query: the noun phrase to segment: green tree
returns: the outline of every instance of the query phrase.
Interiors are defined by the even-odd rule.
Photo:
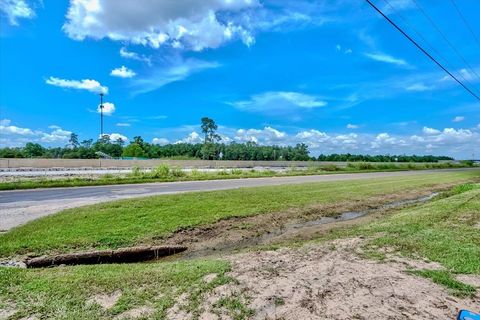
[[[133,142],[124,148],[122,155],[123,157],[127,157],[144,158],[148,156],[138,143]]]
[[[70,146],[71,146],[75,149],[79,147],[79,144],[78,135],[72,132],[70,136],[69,142]]]
[[[204,116],[201,120],[201,129],[204,136],[204,144],[202,148],[202,157],[207,160],[216,159],[218,152],[214,143],[222,139],[216,132],[218,127],[214,120]]]
[[[213,143],[222,139],[221,138],[215,131],[219,128],[218,127],[214,120],[207,117],[203,117],[201,120],[201,128],[202,132],[204,135],[204,143]]]
[[[26,157],[39,157],[44,155],[45,150],[40,144],[36,143],[29,142],[25,145],[24,149],[24,153]]]

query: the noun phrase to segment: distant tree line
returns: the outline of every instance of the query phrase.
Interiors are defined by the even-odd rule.
[[[383,162],[436,162],[440,160],[453,160],[453,158],[441,156],[371,155],[334,154],[312,157],[306,144],[301,143],[294,146],[269,146],[259,145],[253,142],[239,143],[221,143],[221,138],[216,132],[217,126],[214,120],[206,117],[201,119],[201,129],[204,136],[204,142],[196,144],[184,143],[179,143],[163,145],[152,144],[144,141],[143,137],[137,136],[125,147],[123,140],[111,141],[107,135],[94,142],[93,139],[79,141],[76,134],[72,132],[68,144],[64,147],[54,147],[46,148],[37,143],[29,142],[24,147],[0,148],[0,158],[54,158],[77,159],[90,159],[99,158],[98,153],[106,154],[114,158],[180,158],[215,160],[275,160],[298,161],[316,160],[320,161]]]
[[[322,154],[317,157],[317,161],[340,161],[347,162],[345,161],[354,162],[436,162],[444,160],[455,160],[451,157],[445,156],[440,156],[426,155],[422,156],[416,155],[364,155],[352,154],[348,153],[346,154],[336,154],[324,155]]]

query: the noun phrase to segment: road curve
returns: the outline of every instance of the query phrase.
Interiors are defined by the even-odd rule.
[[[427,174],[438,172],[446,172],[476,169],[444,169],[436,170],[385,172],[319,175],[262,178],[176,182],[120,185],[62,188],[4,191],[0,192],[0,230],[7,230],[43,216],[49,215],[65,209],[90,204],[120,199],[197,191],[207,191],[232,189],[246,187],[269,186],[287,184],[296,184],[318,182],[341,181],[388,177],[396,177]]]

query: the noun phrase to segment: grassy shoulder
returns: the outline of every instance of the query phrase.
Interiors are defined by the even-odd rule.
[[[132,173],[125,175],[117,175],[107,174],[94,178],[86,178],[82,177],[59,179],[50,179],[46,178],[25,180],[27,179],[22,179],[6,182],[0,182],[0,190],[32,189],[39,188],[70,187],[90,186],[124,184],[135,184],[159,182],[191,181],[248,178],[272,177],[346,173],[417,170],[459,168],[473,167],[468,163],[461,164],[441,163],[427,163],[423,164],[407,163],[367,163],[359,162],[355,163],[350,163],[345,167],[341,167],[333,165],[320,166],[313,164],[305,169],[299,169],[292,167],[285,171],[281,172],[270,170],[244,170],[238,169],[224,170],[213,172],[205,172],[197,170],[193,170],[188,172],[176,168],[172,168],[167,165],[160,166],[151,171],[146,172],[134,167]]]
[[[451,290],[452,294],[459,296],[469,296],[475,293],[475,288],[469,285],[461,283],[455,279],[455,274],[471,274],[480,275],[480,184],[465,184],[455,188],[445,197],[420,206],[402,210],[387,218],[369,224],[346,230],[340,230],[328,237],[364,236],[370,239],[365,246],[367,256],[383,259],[395,253],[414,259],[421,257],[441,264],[446,269],[442,270],[410,270],[414,274],[428,278],[437,283],[445,286]]]
[[[143,310],[150,319],[162,319],[180,296],[186,295],[185,311],[195,314],[199,311],[199,306],[204,295],[216,287],[234,280],[224,275],[230,268],[228,262],[213,260],[196,260],[192,261],[142,264],[102,265],[69,267],[50,269],[30,269],[0,268],[0,310],[11,314],[13,320],[34,315],[42,319],[111,319],[132,309]],[[112,296],[111,307],[102,306],[101,297]],[[217,275],[210,281],[205,281],[204,277],[213,274]]]
[[[201,302],[216,286],[237,281],[227,276],[230,267],[227,262],[215,260],[189,260],[180,262],[147,263],[135,264],[82,266],[40,269],[24,269],[0,268],[0,310],[11,314],[11,320],[34,315],[43,319],[111,319],[134,310],[147,310],[149,319],[163,319],[175,302],[180,300],[184,301],[184,310],[198,316],[201,312]],[[385,254],[385,247],[410,258],[423,257],[441,264],[445,270],[409,270],[410,273],[427,278],[448,288],[452,294],[463,297],[475,294],[476,288],[455,279],[456,274],[480,274],[480,185],[469,183],[456,187],[441,197],[429,203],[401,210],[380,220],[353,228],[339,230],[329,237],[346,237],[364,235],[367,239],[366,252],[378,257]],[[352,182],[353,186],[338,183],[238,190],[238,194],[203,193],[211,202],[220,201],[224,206],[231,205],[238,209],[242,208],[240,200],[229,202],[229,197],[242,197],[242,204],[255,203],[244,214],[272,209],[267,201],[280,201],[284,205],[293,203],[300,205],[313,201],[336,201],[339,194],[352,200],[378,193],[391,193],[406,188],[416,188],[441,182],[460,182],[476,178],[463,173],[446,173],[405,179],[379,179],[370,181]],[[107,211],[115,211],[117,215],[97,217],[98,211],[92,211],[96,206],[81,208],[88,213],[77,221],[71,212],[60,214],[53,223],[70,218],[76,227],[81,227],[86,218],[106,219],[105,223],[98,226],[104,231],[108,229],[107,221],[118,219],[125,213],[116,212],[123,202],[114,202],[102,208]],[[228,311],[239,319],[248,318],[253,313],[238,299],[232,297],[219,300],[213,307]],[[154,202],[153,208],[159,205],[168,205],[170,209],[181,207],[186,199],[182,196],[168,202],[156,202],[164,197],[153,197],[130,206],[130,214],[141,214],[147,203]],[[95,299],[104,295],[117,297],[110,307],[103,307]],[[190,217],[207,214],[201,210],[192,210]],[[155,218],[168,222],[162,214],[156,215],[151,212]],[[219,205],[211,209],[221,215]],[[54,224],[50,230],[54,232],[61,226]],[[33,234],[37,242],[43,241],[38,234]],[[245,199],[259,193],[259,198]],[[216,274],[208,281],[206,276]],[[199,194],[183,196],[193,196],[194,201]],[[0,245],[4,243],[4,238],[0,238]],[[262,196],[268,196],[263,203]]]
[[[359,201],[367,197],[389,194],[407,190],[416,190],[446,183],[458,183],[480,179],[480,171],[445,172],[417,175],[406,177],[387,178],[341,182],[336,182],[251,188],[147,197],[148,198],[122,200],[67,210],[55,215],[45,217],[14,229],[0,236],[0,257],[28,254],[45,254],[74,251],[84,249],[98,249],[113,248],[157,241],[181,229],[210,224],[226,218],[257,215],[292,208],[299,208],[313,204],[332,203],[339,201]]]

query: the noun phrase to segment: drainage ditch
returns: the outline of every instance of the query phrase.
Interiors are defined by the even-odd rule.
[[[125,263],[140,262],[158,259],[185,251],[188,247],[174,247],[157,246],[153,247],[133,247],[114,250],[110,250],[83,252],[45,257],[39,257],[25,260],[24,262],[27,268],[36,268],[49,267],[63,265],[83,265],[94,264],[117,263]]]
[[[0,266],[5,266],[35,268],[50,267],[64,265],[81,265],[115,263],[127,263],[151,261],[161,258],[170,257],[169,260],[188,259],[237,250],[247,248],[252,246],[261,245],[272,243],[282,238],[309,231],[321,225],[336,223],[356,219],[372,213],[406,206],[426,202],[438,195],[438,193],[432,193],[432,194],[414,199],[391,202],[380,207],[361,211],[349,211],[333,217],[322,217],[318,219],[285,224],[281,228],[275,229],[261,235],[234,242],[227,242],[211,247],[194,250],[190,250],[185,246],[150,246],[123,248],[115,250],[91,251],[27,259],[23,262],[13,261],[8,261],[0,262]]]

